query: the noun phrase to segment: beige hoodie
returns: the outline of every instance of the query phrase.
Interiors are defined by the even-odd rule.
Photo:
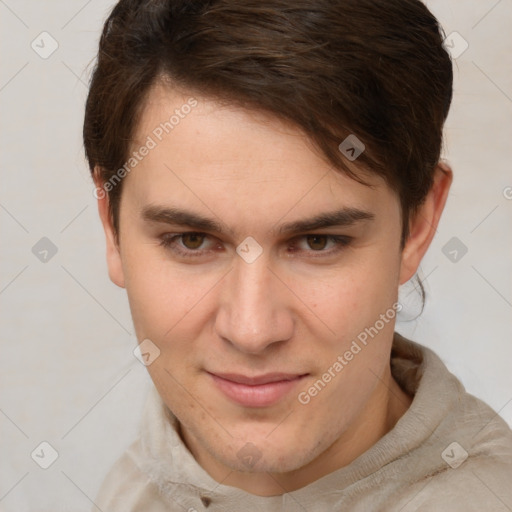
[[[103,484],[95,503],[102,512],[219,512],[223,511],[244,512],[275,511],[298,512],[342,511],[361,512],[384,511],[419,512],[512,512],[512,431],[499,415],[480,400],[467,393],[434,352],[395,333],[391,358],[392,373],[400,386],[414,398],[410,407],[391,430],[369,449],[348,465],[294,492],[272,497],[258,497],[236,488],[218,484],[198,464],[177,433],[177,421],[153,387],[147,401],[140,436],[114,465]]]

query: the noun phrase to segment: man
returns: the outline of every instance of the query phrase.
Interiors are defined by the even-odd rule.
[[[368,1],[362,0],[142,1],[121,0],[106,21],[86,107],[84,141],[106,237],[110,280],[127,290],[141,357],[155,385],[145,409],[140,436],[109,473],[95,504],[103,511],[168,510],[352,510],[511,510],[512,431],[492,409],[469,394],[432,351],[394,333],[399,286],[413,277],[434,235],[449,192],[453,171],[440,160],[443,127],[452,97],[452,69],[438,22],[419,0]]]

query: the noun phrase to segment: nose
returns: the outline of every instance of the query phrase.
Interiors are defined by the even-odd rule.
[[[248,263],[239,257],[235,262],[235,268],[227,276],[220,294],[220,303],[216,319],[216,333],[243,353],[260,354],[271,345],[288,340],[292,337],[294,326],[292,307],[290,303],[292,295],[268,267],[268,259],[262,254],[255,262]]]

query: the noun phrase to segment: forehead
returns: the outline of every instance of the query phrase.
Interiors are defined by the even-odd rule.
[[[127,193],[135,196],[140,204],[170,204],[180,207],[195,205],[204,212],[236,205],[231,213],[240,219],[240,207],[245,206],[244,215],[254,223],[257,218],[290,216],[291,210],[312,214],[344,206],[365,209],[369,206],[388,208],[398,200],[381,178],[373,174],[363,172],[353,163],[347,162],[370,186],[358,183],[330,165],[300,129],[265,112],[243,109],[228,103],[212,100],[191,92],[156,84],[147,97],[135,134],[131,151],[151,144],[151,149],[127,177]]]

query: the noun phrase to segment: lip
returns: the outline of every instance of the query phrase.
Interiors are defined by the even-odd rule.
[[[270,373],[257,376],[249,376],[229,373],[223,374],[216,374],[207,372],[210,376],[219,390],[228,398],[237,403],[246,407],[268,407],[278,402],[292,390],[307,374]]]

